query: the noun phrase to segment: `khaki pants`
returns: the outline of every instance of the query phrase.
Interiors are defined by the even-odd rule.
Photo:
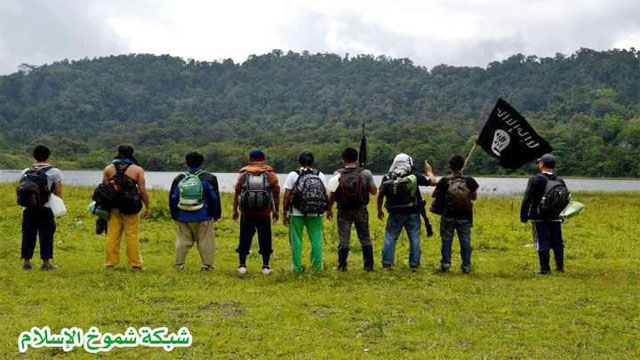
[[[139,218],[138,214],[130,215],[123,215],[117,210],[112,210],[109,215],[107,235],[106,238],[106,260],[104,264],[106,266],[112,267],[118,264],[120,242],[123,232],[127,243],[127,258],[130,267],[141,267],[142,261],[139,246]]]
[[[210,221],[194,223],[183,223],[177,222],[176,231],[176,240],[175,244],[176,252],[176,256],[175,265],[183,265],[187,254],[190,249],[196,242],[203,266],[212,266],[215,251],[214,232],[214,222]]]

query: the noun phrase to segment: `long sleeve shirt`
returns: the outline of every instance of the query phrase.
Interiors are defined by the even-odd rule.
[[[201,222],[220,219],[222,214],[221,208],[219,188],[216,176],[206,171],[198,175],[202,182],[204,193],[204,207],[196,211],[185,211],[178,208],[180,196],[178,185],[185,176],[185,174],[178,175],[173,181],[170,192],[169,199],[169,204],[172,218],[176,221],[184,223]],[[194,174],[201,169],[188,168],[187,171]]]

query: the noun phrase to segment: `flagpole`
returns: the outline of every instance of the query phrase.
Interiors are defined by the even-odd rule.
[[[463,168],[467,168],[466,167],[471,157],[477,146],[477,142],[474,142],[473,146],[469,152],[468,155],[465,160]]]

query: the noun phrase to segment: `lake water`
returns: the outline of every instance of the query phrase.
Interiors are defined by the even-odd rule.
[[[566,179],[569,190],[576,191],[640,191],[640,180],[584,179]],[[480,185],[479,193],[486,195],[515,195],[523,193],[527,182],[527,178],[487,177],[475,177]],[[102,171],[69,170],[64,172],[64,183],[68,185],[93,186],[97,185],[102,179]],[[175,172],[156,172],[150,171],[146,173],[148,187],[168,190],[174,177],[179,173]],[[232,192],[237,177],[236,173],[216,173],[221,192]],[[0,170],[0,182],[13,182],[18,180],[20,176],[20,170]],[[286,174],[278,174],[281,184],[285,181]],[[422,190],[429,193],[434,188],[430,187]],[[375,176],[376,183],[379,184],[381,176]]]

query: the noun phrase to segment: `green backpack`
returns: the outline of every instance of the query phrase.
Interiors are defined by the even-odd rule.
[[[202,209],[204,205],[204,191],[202,182],[199,176],[204,171],[199,171],[194,174],[188,172],[184,173],[185,177],[178,183],[179,195],[180,195],[179,199],[178,208],[185,211],[196,211]]]

